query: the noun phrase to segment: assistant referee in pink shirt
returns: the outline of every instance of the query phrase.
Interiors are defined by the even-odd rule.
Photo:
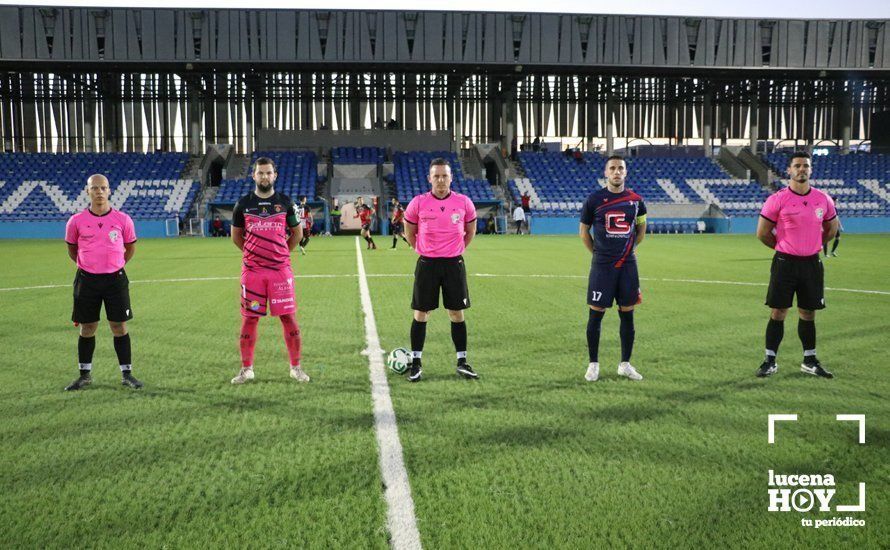
[[[131,345],[126,323],[132,317],[127,276],[123,267],[135,253],[136,236],[133,221],[127,214],[111,208],[109,201],[110,188],[108,180],[104,175],[96,174],[88,178],[86,189],[90,202],[89,208],[72,216],[67,222],[65,238],[70,258],[76,262],[77,268],[74,284],[74,303],[72,320],[79,325],[80,333],[78,344],[79,377],[64,389],[69,391],[83,389],[91,383],[92,361],[101,308],[104,302],[106,316],[114,337],[114,345],[122,375],[122,385],[139,389],[144,385],[132,375]]]
[[[833,239],[837,232],[839,223],[834,203],[828,194],[810,186],[812,167],[810,155],[804,151],[792,154],[788,168],[790,185],[767,198],[761,212],[757,229],[757,238],[767,246],[775,250],[766,302],[771,311],[766,331],[766,358],[755,374],[759,377],[768,377],[777,371],[776,357],[784,332],[784,320],[795,296],[799,313],[798,332],[803,348],[802,373],[833,379],[833,374],[823,368],[816,355],[815,311],[825,308],[824,291],[824,269],[819,254],[824,244]]]
[[[409,243],[420,256],[416,264],[412,303],[413,319],[410,334],[413,360],[408,372],[408,381],[418,382],[422,375],[422,353],[425,341],[426,327],[431,311],[438,308],[440,288],[442,295],[442,302],[451,320],[451,333],[457,356],[457,373],[464,378],[475,379],[478,375],[467,362],[467,329],[463,310],[470,307],[465,265],[462,254],[476,234],[476,211],[470,197],[451,191],[452,175],[451,166],[446,159],[436,158],[431,161],[428,176],[431,192],[413,197],[405,212],[405,235]]]

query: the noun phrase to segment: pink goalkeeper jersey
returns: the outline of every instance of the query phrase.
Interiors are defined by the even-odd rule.
[[[65,241],[78,247],[76,264],[79,269],[94,274],[108,274],[122,269],[125,263],[124,256],[125,251],[124,244],[130,244],[137,240],[133,221],[126,213],[113,209],[101,216],[93,213],[88,208],[70,217],[67,223]]]
[[[404,214],[405,220],[417,226],[417,230],[415,250],[422,256],[431,257],[456,257],[461,255],[465,249],[464,238],[466,232],[465,224],[476,221],[476,212],[472,201],[466,196],[452,191],[449,195],[442,199],[437,198],[430,192],[413,197]]]
[[[817,254],[822,248],[822,223],[834,219],[837,215],[834,203],[826,193],[812,187],[805,195],[797,194],[789,188],[783,189],[768,197],[761,211],[761,216],[776,224],[776,251],[797,256],[811,256]]]

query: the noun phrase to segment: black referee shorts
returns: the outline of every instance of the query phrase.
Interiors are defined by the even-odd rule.
[[[109,274],[92,274],[78,269],[74,281],[74,303],[72,317],[72,321],[82,324],[99,322],[101,307],[104,302],[107,321],[124,322],[133,318],[130,302],[128,277],[123,269]]]
[[[797,307],[808,310],[819,310],[825,308],[824,293],[824,267],[818,255],[802,257],[777,252],[772,260],[770,281],[765,304],[771,308],[782,309],[791,308],[794,295],[797,294]]]
[[[413,310],[422,311],[429,311],[437,309],[439,305],[439,291],[441,287],[443,306],[449,310],[462,310],[470,307],[470,302],[467,283],[465,264],[462,256],[450,258],[432,258],[421,256],[417,262],[415,272],[415,279],[411,306]]]

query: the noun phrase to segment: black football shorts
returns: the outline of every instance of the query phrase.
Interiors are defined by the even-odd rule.
[[[100,316],[100,311],[104,302],[107,321],[124,322],[133,318],[130,302],[128,277],[123,269],[109,274],[91,274],[78,268],[73,285],[74,303],[72,317],[72,321],[82,324],[99,322]]]
[[[777,252],[772,260],[770,280],[765,303],[769,307],[779,309],[786,309],[791,307],[795,294],[797,297],[797,307],[806,310],[817,310],[825,308],[824,293],[824,267],[818,255],[804,257],[785,254]]]
[[[421,256],[416,264],[412,303],[411,308],[418,311],[429,311],[437,309],[439,305],[439,294],[441,289],[443,307],[449,310],[462,310],[470,307],[465,264],[462,256],[447,258],[432,258]]]

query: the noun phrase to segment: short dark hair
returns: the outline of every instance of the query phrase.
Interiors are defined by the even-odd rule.
[[[254,164],[254,172],[256,167],[260,165],[271,165],[277,174],[277,168],[274,161],[267,157],[259,157]]]
[[[432,169],[433,166],[447,166],[451,170],[451,163],[446,159],[441,157],[437,157],[432,159],[430,163],[429,169]]]
[[[792,163],[795,158],[802,158],[811,159],[811,155],[808,152],[804,151],[795,151],[791,156],[789,159],[789,165]]]
[[[611,155],[606,159],[606,163],[607,163],[612,160],[619,160],[623,162],[626,162],[624,157],[621,155]]]

